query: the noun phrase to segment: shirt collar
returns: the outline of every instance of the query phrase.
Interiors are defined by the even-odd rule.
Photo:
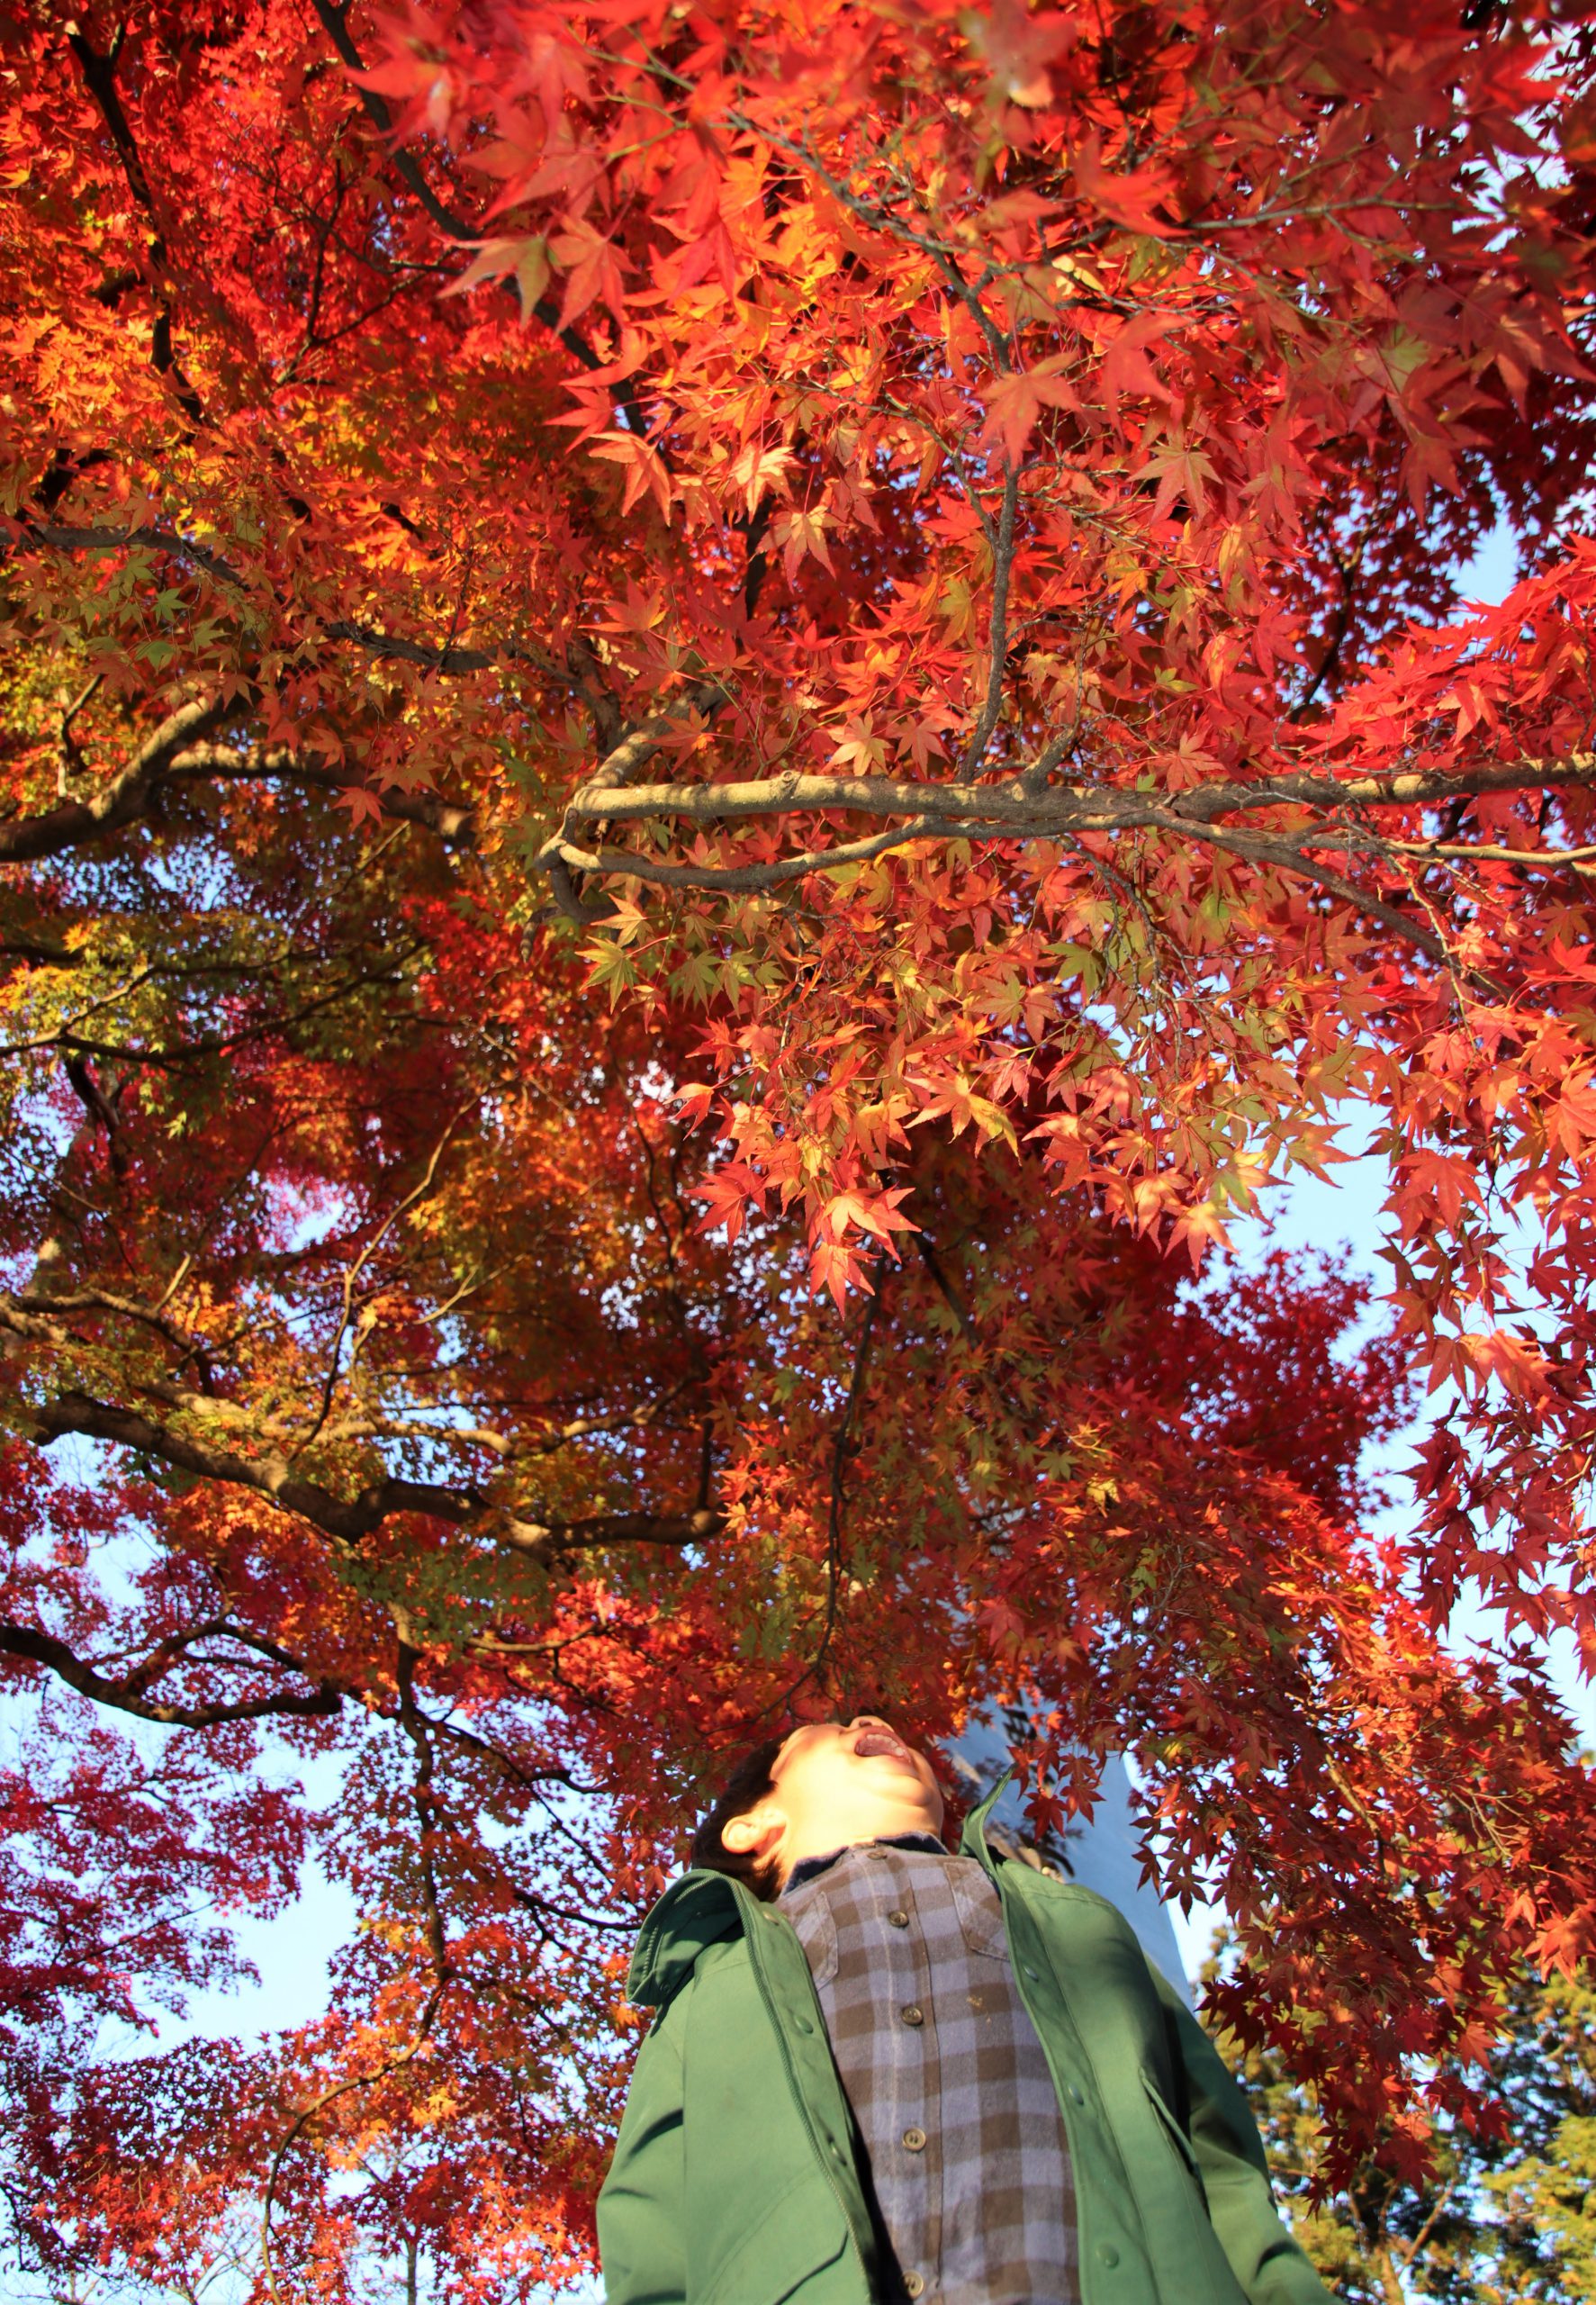
[[[780,1893],[784,1895],[818,1877],[853,1849],[864,1846],[892,1849],[947,1858],[949,1852],[942,1841],[929,1833],[909,1832],[894,1836],[879,1836],[866,1843],[852,1843],[829,1852],[807,1858],[793,1867]]]

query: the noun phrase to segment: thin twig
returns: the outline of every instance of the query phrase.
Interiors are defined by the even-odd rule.
[[[478,1100],[473,1097],[461,1105],[450,1118],[429,1159],[422,1179],[396,1206],[371,1240],[365,1245],[346,1272],[340,1320],[330,1353],[319,1413],[309,1433],[297,1442],[293,1455],[299,1455],[314,1442],[328,1420],[338,1381],[343,1342],[351,1324],[354,1291],[361,1273],[394,1225],[431,1190],[440,1159],[459,1124]]]
[[[853,1430],[862,1396],[882,1289],[892,1257],[888,1243],[881,1242],[872,1256],[860,1334],[853,1358],[850,1386],[834,1437],[829,1487],[825,1560],[826,1598],[821,1640],[813,1658],[785,1695],[787,1706],[806,1680],[825,1676],[838,1619],[843,1559],[844,1483],[847,1463],[853,1451]]]

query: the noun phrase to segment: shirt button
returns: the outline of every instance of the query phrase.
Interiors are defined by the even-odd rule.
[[[909,2272],[904,2277],[904,2287],[908,2297],[912,2300],[919,2298],[924,2290],[925,2284],[924,2276],[917,2272]]]
[[[889,1852],[881,1847],[871,1847],[867,1853],[870,1858],[875,1861],[888,1861]]]
[[[917,2028],[924,2024],[924,2012],[920,2006],[912,2004],[903,2008],[900,2012],[902,2020],[906,2026]]]
[[[901,1909],[893,1909],[887,1916],[889,1925],[897,1929],[906,1929],[909,1925],[909,1917],[906,1912]]]
[[[917,2153],[924,2149],[927,2140],[925,2132],[918,2127],[911,2127],[903,2133],[902,2142],[908,2151]]]
[[[1107,2268],[1111,2269],[1118,2264],[1120,2253],[1113,2244],[1104,2243],[1099,2246],[1096,2253],[1101,2263]]]

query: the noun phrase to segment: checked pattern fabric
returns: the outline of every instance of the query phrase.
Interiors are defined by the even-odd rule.
[[[921,2305],[1079,2305],[1076,2203],[1064,2126],[1044,2052],[1014,1981],[997,1894],[981,1867],[921,1838],[862,1844],[798,1867],[779,1902],[802,1942],[828,2029],[834,2056],[863,2141],[881,2223],[897,2258],[904,2295]]]

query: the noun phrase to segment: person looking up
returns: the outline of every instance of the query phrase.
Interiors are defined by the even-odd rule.
[[[877,1715],[805,1724],[744,1757],[695,1835],[692,1867],[658,1902],[640,1930],[627,1991],[656,2014],[638,2056],[597,2219],[608,2305],[1325,2305],[1329,2293],[1276,2214],[1259,2138],[1241,2093],[1185,2003],[1147,1962],[1130,1927],[1108,1901],[990,1849],[984,1828],[1001,1785],[967,1820],[958,1855],[942,1842],[943,1800],[930,1764]]]

